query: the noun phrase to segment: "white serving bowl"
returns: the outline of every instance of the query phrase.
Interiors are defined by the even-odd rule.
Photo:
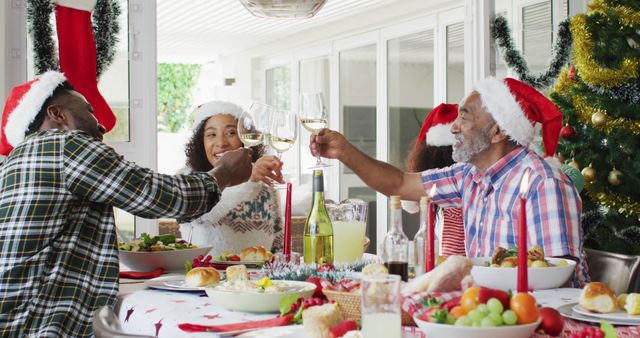
[[[517,268],[487,267],[486,262],[491,261],[491,257],[480,257],[472,259],[474,265],[471,272],[474,282],[479,285],[490,288],[504,290],[517,290]],[[568,259],[564,259],[568,264],[567,266],[560,266],[536,268],[528,268],[528,282],[529,288],[534,290],[558,288],[564,285],[570,278],[573,273],[576,266],[576,262]],[[546,258],[544,259],[554,264],[563,259],[555,258]]]
[[[476,338],[480,337],[493,338],[527,338],[531,336],[539,325],[541,320],[529,324],[508,326],[490,327],[469,327],[441,324],[427,322],[419,319],[417,314],[414,318],[414,320],[421,331],[425,333],[428,338]]]
[[[301,289],[294,291],[289,291],[274,293],[259,293],[255,291],[240,291],[222,290],[214,288],[206,288],[205,291],[213,304],[231,310],[262,313],[269,312],[279,312],[280,299],[285,296],[292,295],[299,297],[307,298],[314,294],[317,285],[312,283],[297,281],[273,281],[276,282],[283,282],[292,287],[299,286]]]
[[[126,266],[133,271],[144,272],[152,271],[161,266],[167,272],[185,272],[185,262],[191,261],[200,255],[207,255],[211,250],[213,246],[203,246],[198,248],[167,251],[141,252],[135,252],[120,250],[119,253],[120,261]]]

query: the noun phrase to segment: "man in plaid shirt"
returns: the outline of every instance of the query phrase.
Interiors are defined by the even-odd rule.
[[[369,157],[347,141],[344,136],[334,131],[326,130],[311,138],[310,150],[315,155],[338,159],[351,169],[370,187],[386,195],[399,195],[406,200],[418,200],[436,186],[432,201],[445,208],[462,208],[464,213],[465,241],[467,255],[472,258],[490,256],[497,246],[516,247],[518,234],[516,225],[519,217],[519,186],[525,171],[530,173],[529,188],[526,194],[527,237],[529,246],[540,245],[547,256],[564,257],[578,262],[573,280],[574,286],[582,285],[589,280],[583,247],[583,234],[580,222],[582,204],[579,194],[568,177],[559,168],[559,162],[553,158],[562,124],[562,115],[556,106],[539,92],[518,80],[508,78],[503,81],[489,78],[476,84],[473,91],[460,103],[458,116],[451,129],[456,138],[452,155],[457,164],[443,169],[428,170],[421,173],[406,173],[388,164]],[[541,123],[544,148],[547,162],[533,150],[534,123]]]
[[[246,181],[251,173],[251,159],[247,150],[238,150],[225,155],[211,172],[177,176],[160,175],[126,160],[101,141],[104,129],[96,120],[85,98],[68,85],[63,74],[51,71],[28,83],[14,88],[7,99],[0,138],[0,153],[9,155],[0,170],[0,337],[79,337],[92,335],[92,314],[100,306],[114,304],[118,290],[119,261],[113,211],[114,206],[136,215],[149,218],[168,217],[191,218],[205,213],[217,203],[224,188]]]

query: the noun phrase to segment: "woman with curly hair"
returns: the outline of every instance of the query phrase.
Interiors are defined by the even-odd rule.
[[[421,172],[425,170],[448,167],[454,163],[452,156],[452,147],[456,140],[455,136],[451,132],[451,125],[457,117],[458,106],[454,104],[441,104],[435,108],[427,115],[413,148],[407,157],[407,170],[411,172]],[[465,256],[465,237],[462,210],[457,208],[440,209],[438,213],[437,226],[440,242],[440,256],[461,255]],[[417,202],[403,202],[403,208],[410,213],[418,212]]]
[[[250,181],[224,190],[219,203],[207,213],[196,219],[185,222],[180,221],[180,228],[183,238],[190,238],[194,245],[213,245],[211,256],[217,256],[224,252],[239,253],[245,248],[251,246],[262,246],[274,252],[282,248],[283,241],[282,228],[283,222],[280,211],[277,191],[271,186],[274,181],[283,183],[281,172],[282,162],[274,156],[263,156],[265,149],[261,146],[252,147],[254,164]],[[199,106],[195,115],[193,134],[186,146],[187,172],[205,172],[211,170],[226,152],[240,148],[242,144],[237,132],[238,118],[243,110],[236,104],[220,101],[212,101]]]

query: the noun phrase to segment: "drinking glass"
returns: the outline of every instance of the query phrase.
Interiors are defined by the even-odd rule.
[[[243,112],[238,119],[238,124],[237,129],[238,135],[243,144],[247,148],[259,145],[263,143],[264,134],[270,133],[269,131],[273,109],[271,106],[255,102],[250,105],[249,109]]]
[[[298,120],[296,114],[286,110],[275,110],[272,115],[272,123],[269,136],[269,144],[277,153],[278,159],[281,159],[282,153],[292,147],[297,137],[298,129]]]
[[[396,275],[375,275],[373,276],[363,276],[361,288],[362,330],[363,337],[370,338],[401,338],[400,276]]]
[[[334,261],[344,263],[352,263],[361,259],[364,252],[365,235],[366,229],[368,203],[362,200],[356,199],[347,199],[338,204],[328,201],[325,204],[328,213],[333,227],[334,241]]]
[[[317,92],[313,93],[300,93],[300,121],[304,128],[315,135],[318,135],[320,131],[328,126],[328,115],[325,109],[322,93]],[[331,166],[322,161],[320,156],[318,153],[316,164],[311,169]]]

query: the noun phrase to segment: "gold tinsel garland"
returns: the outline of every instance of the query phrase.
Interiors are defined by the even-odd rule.
[[[636,202],[632,200],[628,197],[621,197],[614,194],[609,194],[601,192],[593,195],[597,201],[606,207],[617,212],[618,214],[629,217],[636,217],[640,218],[640,203]]]
[[[571,22],[571,29],[574,40],[574,50],[573,59],[580,71],[580,76],[587,82],[600,87],[609,88],[621,86],[630,80],[638,77],[638,70],[640,67],[640,58],[624,58],[619,69],[602,68],[593,57],[591,35],[586,24],[586,17],[583,15],[576,15]]]
[[[596,128],[602,129],[607,134],[613,130],[622,128],[630,130],[635,135],[640,135],[640,120],[631,120],[624,118],[618,118],[612,119],[607,116],[606,110],[590,106],[586,102],[586,98],[580,95],[575,95],[572,100],[576,109],[577,115],[581,122],[585,124],[589,124],[593,115],[599,112],[606,116],[605,124]]]
[[[589,11],[594,13],[598,13],[607,16],[607,10],[615,12],[619,18],[621,23],[625,26],[630,26],[640,24],[640,12],[624,6],[616,5],[608,5],[602,0],[594,0],[588,7]]]

